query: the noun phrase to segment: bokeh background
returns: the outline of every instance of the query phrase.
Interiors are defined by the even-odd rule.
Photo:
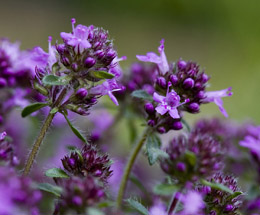
[[[78,23],[88,25],[93,24],[109,30],[120,56],[125,54],[129,59],[122,64],[125,69],[136,59],[134,55],[156,50],[162,37],[166,39],[166,53],[169,61],[174,61],[180,58],[197,61],[211,77],[211,90],[217,90],[232,86],[234,94],[231,98],[226,98],[224,102],[231,119],[241,120],[253,119],[256,123],[260,123],[260,96],[260,23],[260,0],[241,1],[233,0],[195,0],[133,0],[129,1],[109,0],[87,0],[29,1],[1,1],[0,12],[0,37],[8,37],[12,41],[20,40],[23,50],[38,45],[47,50],[47,41],[49,34],[60,41],[59,35],[60,31],[71,32],[70,18],[75,17]],[[218,108],[213,103],[202,108],[202,115],[220,115]]]

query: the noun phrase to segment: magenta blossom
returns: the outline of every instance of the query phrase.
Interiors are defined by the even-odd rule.
[[[167,92],[166,96],[162,96],[155,92],[154,91],[153,97],[154,101],[160,104],[155,108],[158,113],[162,115],[163,115],[168,112],[173,119],[179,119],[180,117],[180,116],[177,109],[180,106],[190,101],[187,99],[184,101],[186,102],[180,103],[180,96],[172,89],[169,93],[169,87],[172,85],[169,83]]]
[[[229,88],[218,91],[213,91],[207,92],[205,93],[205,97],[202,101],[203,103],[207,103],[214,102],[219,108],[222,114],[226,117],[228,117],[228,115],[226,111],[223,106],[223,102],[221,98],[224,97],[231,96],[233,93],[231,91],[232,88],[230,86]]]
[[[120,86],[118,84],[115,79],[111,79],[104,82],[100,85],[94,86],[96,87],[91,88],[90,93],[96,95],[108,95],[113,102],[114,103],[117,105],[119,105],[117,100],[115,96],[111,92],[120,91],[124,89]]]
[[[91,46],[90,42],[88,40],[90,34],[90,30],[92,30],[93,26],[88,27],[83,25],[77,25],[74,29],[75,19],[73,19],[71,20],[72,24],[72,29],[73,29],[72,33],[67,33],[63,32],[62,31],[60,35],[66,44],[70,46],[74,47],[75,53],[80,54],[86,49],[90,48]]]
[[[153,52],[148,52],[145,56],[143,55],[136,55],[137,59],[141,61],[148,62],[156,63],[158,66],[161,74],[164,75],[169,71],[169,67],[168,63],[164,50],[164,39],[162,39],[160,43],[162,44],[158,47],[158,51],[160,54],[160,56]]]
[[[197,214],[197,215],[201,214],[202,209],[205,207],[205,203],[204,203],[202,195],[195,191],[189,191],[181,200],[183,204],[183,212],[182,210],[181,215],[192,215]]]
[[[169,214],[167,212],[166,206],[161,202],[157,202],[156,204],[151,207],[149,211],[149,215],[165,215]]]
[[[257,155],[257,156],[260,160],[260,126],[249,126],[248,130],[250,134],[251,135],[247,135],[244,140],[240,141],[240,145],[249,149],[250,149],[253,154]]]

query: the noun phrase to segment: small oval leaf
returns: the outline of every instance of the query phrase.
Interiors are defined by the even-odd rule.
[[[131,95],[134,97],[142,99],[146,101],[148,101],[152,102],[153,100],[153,99],[152,95],[148,94],[145,90],[136,90],[134,91],[133,91]]]
[[[68,176],[67,173],[63,170],[59,168],[54,168],[47,170],[45,173],[45,174],[47,177],[51,177],[54,178],[52,177],[61,178],[69,178],[69,174]]]
[[[202,179],[201,182],[203,185],[208,186],[214,189],[226,192],[232,195],[235,193],[230,189],[224,185],[219,183],[206,181],[207,180]]]
[[[74,127],[74,126],[70,121],[64,112],[63,114],[68,124],[75,135],[81,140],[85,143],[87,143],[87,142],[86,138],[82,135],[78,129]]]
[[[50,74],[51,75],[46,75],[43,79],[42,81],[44,85],[52,85],[50,86],[64,85],[68,84],[71,79],[69,76],[57,76]]]
[[[23,109],[21,114],[23,118],[24,117],[25,117],[38,110],[49,105],[50,104],[44,103],[34,103],[28,106]]]
[[[60,197],[60,196],[62,192],[62,188],[48,183],[42,183],[38,184],[38,189],[51,193],[58,197]]]
[[[115,77],[115,75],[111,73],[109,73],[105,71],[91,71],[91,75],[95,77],[95,78],[104,79],[111,79]]]
[[[143,214],[144,215],[149,215],[149,211],[139,202],[133,199],[127,199],[126,202],[127,200],[128,204],[139,212]]]

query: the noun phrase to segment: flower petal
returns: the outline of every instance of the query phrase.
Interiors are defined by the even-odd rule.
[[[180,118],[177,108],[173,108],[169,110],[169,113],[171,117],[175,119],[179,119]]]
[[[167,111],[168,113],[168,111],[167,107],[163,105],[160,105],[155,108],[155,109],[159,114],[164,115]]]

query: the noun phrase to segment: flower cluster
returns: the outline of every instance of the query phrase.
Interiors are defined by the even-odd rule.
[[[154,81],[153,103],[148,103],[145,105],[145,109],[148,114],[148,124],[153,127],[156,127],[159,132],[164,133],[171,129],[178,130],[182,128],[181,119],[184,111],[191,113],[198,113],[200,109],[201,104],[212,102],[216,103],[219,107],[224,116],[228,116],[223,106],[222,97],[228,96],[232,96],[231,88],[219,91],[206,92],[206,89],[209,78],[199,67],[196,63],[182,60],[177,61],[177,63],[168,63],[164,50],[164,39],[158,49],[160,56],[150,51],[146,56],[138,55],[136,56],[140,61],[151,62],[157,64],[158,70],[156,79]]]
[[[5,163],[9,165],[17,165],[19,163],[18,158],[14,155],[14,151],[13,147],[7,139],[6,141],[6,132],[2,132],[1,134],[0,132],[0,163],[4,162]]]
[[[222,168],[221,161],[222,160],[220,142],[210,136],[209,135],[192,131],[187,138],[183,135],[173,139],[166,150],[169,156],[170,157],[161,161],[161,166],[164,171],[171,176],[178,179],[180,182],[184,183],[190,180],[195,181],[202,177],[206,178],[211,176]]]
[[[201,188],[205,194],[205,201],[209,207],[205,210],[207,214],[215,215],[220,214],[235,215],[239,215],[238,210],[240,207],[242,202],[241,201],[241,197],[239,196],[241,193],[239,188],[238,187],[236,179],[235,179],[231,176],[224,176],[223,174],[219,173],[218,172],[211,180],[212,182],[224,185],[232,191],[238,195],[232,195],[226,191],[222,191],[208,187]]]
[[[43,67],[37,65],[35,79],[33,83],[34,88],[40,93],[46,97],[46,101],[51,107],[58,106],[60,111],[70,110],[81,115],[87,115],[89,108],[95,104],[98,98],[104,95],[108,95],[115,104],[118,105],[117,99],[115,97],[111,92],[123,90],[123,87],[117,82],[121,75],[121,69],[118,62],[126,58],[118,58],[117,53],[113,47],[113,43],[108,37],[108,32],[99,27],[78,25],[75,28],[75,19],[72,19],[72,33],[61,32],[61,37],[64,43],[51,46],[51,36],[49,39],[49,47],[48,60],[47,66]]]
[[[107,155],[101,155],[95,147],[90,145],[85,145],[81,151],[77,151],[73,152],[68,156],[66,156],[62,159],[62,163],[65,170],[72,175],[76,176],[85,177],[89,175],[90,175],[99,179],[104,182],[107,182],[107,180],[111,175],[112,171],[110,169],[110,160]]]
[[[29,103],[28,99],[33,96],[37,100],[37,94],[33,93],[31,89],[29,80],[35,76],[35,65],[45,66],[47,62],[47,58],[43,55],[44,51],[40,47],[36,47],[31,50],[21,51],[19,48],[19,42],[13,43],[6,39],[0,39],[0,86],[1,90],[0,109],[0,123],[3,123],[6,116],[14,107],[26,107]]]
[[[24,214],[39,215],[39,210],[38,205],[41,199],[42,195],[40,191],[33,188],[32,180],[27,177],[22,177],[18,176],[16,172],[12,168],[8,167],[0,167],[0,190],[1,188],[0,197],[0,214],[10,215],[17,214]]]
[[[64,214],[75,214],[73,213],[81,214],[85,214],[86,212],[86,208],[90,206],[92,206],[99,202],[104,198],[105,194],[103,190],[103,187],[99,185],[97,181],[92,177],[88,176],[84,178],[76,177],[71,177],[70,179],[64,180],[62,182],[63,191],[56,205],[54,213],[55,215]]]

